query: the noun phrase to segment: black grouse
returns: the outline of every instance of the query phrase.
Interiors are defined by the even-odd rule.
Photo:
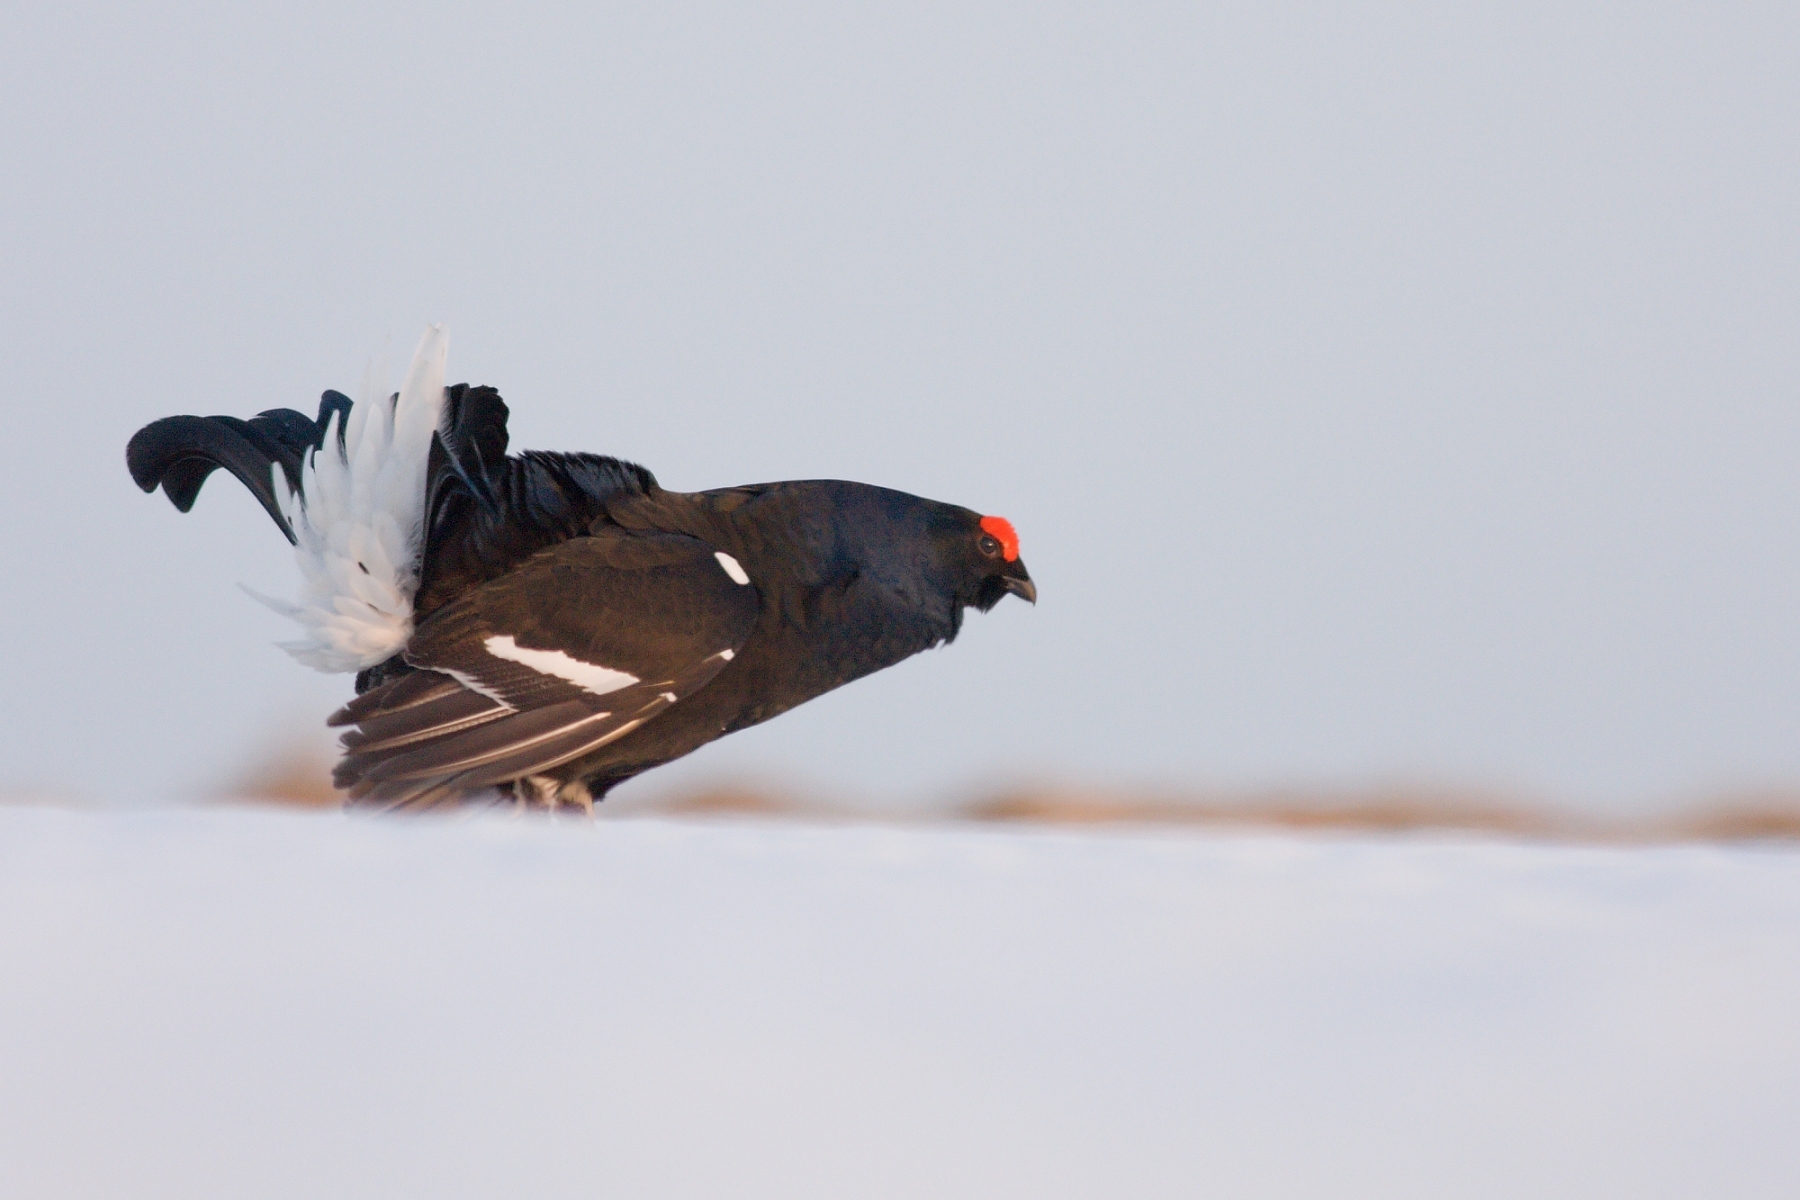
[[[831,480],[770,483],[694,493],[664,491],[642,466],[588,453],[507,453],[507,407],[493,388],[442,384],[447,335],[437,326],[427,330],[400,392],[382,397],[368,380],[361,403],[327,390],[316,419],[281,408],[251,418],[174,416],[148,424],[131,439],[126,454],[133,480],[188,512],[209,473],[223,466],[250,489],[296,548],[306,587],[297,603],[264,601],[302,622],[309,634],[286,648],[320,670],[356,671],[357,697],[328,719],[348,728],[334,781],[356,803],[406,810],[499,795],[533,807],[590,806],[616,784],[956,636],[965,607],[989,610],[1007,594],[1037,598],[1008,521],[885,488]]]

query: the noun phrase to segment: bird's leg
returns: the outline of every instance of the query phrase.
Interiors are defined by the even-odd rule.
[[[516,781],[507,781],[494,785],[495,807],[503,808],[511,815],[516,817],[525,811],[525,798]]]
[[[585,782],[578,778],[564,783],[558,791],[556,798],[558,803],[581,808],[591,821],[594,816],[594,799]]]
[[[558,802],[556,781],[546,776],[533,775],[524,777],[514,782],[515,794],[519,796],[527,808],[539,808],[552,813],[556,810]]]

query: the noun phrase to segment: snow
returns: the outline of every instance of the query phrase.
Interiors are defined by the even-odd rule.
[[[39,1197],[755,1196],[1778,1197],[1800,1176],[1800,851],[1781,847],[1582,848],[1472,840],[1119,833],[739,822],[395,820],[244,810],[103,814],[10,808],[0,821],[0,1194]]]

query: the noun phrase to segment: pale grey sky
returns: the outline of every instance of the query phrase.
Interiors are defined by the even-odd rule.
[[[10,391],[0,550],[7,571],[1,784],[131,802],[178,797],[226,778],[285,728],[310,731],[350,689],[272,648],[288,631],[233,586],[290,589],[287,545],[236,482],[216,478],[187,518],[133,488],[122,465],[125,439],[156,416],[313,406],[324,387],[353,388],[386,337],[403,359],[428,319],[449,324],[451,378],[498,385],[514,408],[514,447],[595,450],[638,459],[678,489],[821,475],[892,485],[1013,518],[1044,601],[971,619],[960,642],[715,745],[635,789],[755,776],[872,797],[928,799],[1019,777],[1180,784],[1356,783],[1393,777],[1521,787],[1575,803],[1610,806],[1800,777],[1800,11],[1791,5],[1559,4],[1530,5],[680,6],[14,6],[0,76],[0,354]]]

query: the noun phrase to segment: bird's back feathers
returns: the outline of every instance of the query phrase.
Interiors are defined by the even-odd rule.
[[[446,394],[444,421],[432,450],[427,496],[427,540],[414,610],[421,618],[470,588],[505,573],[541,549],[584,533],[606,516],[608,500],[620,494],[640,495],[657,487],[652,473],[634,464],[599,455],[537,452],[508,456],[507,407],[494,388],[455,385]]]

